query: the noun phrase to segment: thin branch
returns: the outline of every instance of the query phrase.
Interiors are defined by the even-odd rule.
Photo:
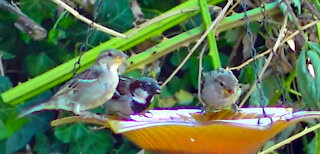
[[[161,86],[162,89],[175,75],[182,67],[190,57],[193,53],[203,41],[211,30],[221,21],[224,16],[225,13],[231,4],[233,2],[229,0],[225,7],[223,9],[219,14],[218,16],[211,25],[200,38],[196,43],[188,54],[184,59],[179,65],[168,78]]]
[[[318,11],[316,10],[317,9],[312,6],[314,5],[311,5],[308,1],[304,0],[304,2],[311,11],[317,18],[319,21],[320,19],[320,15]]]
[[[285,145],[290,143],[295,140],[303,136],[320,128],[320,124],[318,124],[309,128],[306,127],[303,131],[295,135],[290,137],[283,141],[265,150],[261,152],[258,153],[261,154],[267,154]]]
[[[83,16],[78,12],[60,0],[50,0],[52,1],[60,6],[65,9],[77,18],[82,21],[96,29],[103,32],[111,35],[116,36],[123,38],[129,38],[133,36],[133,35],[137,33],[142,29],[148,26],[165,19],[170,17],[173,16],[188,12],[192,12],[200,10],[199,9],[199,7],[194,7],[183,9],[176,11],[171,12],[169,13],[153,19],[140,25],[139,24],[139,28],[137,28],[132,31],[127,35],[120,33],[101,25]]]
[[[292,21],[295,25],[299,31],[299,32],[303,38],[305,42],[308,42],[308,38],[304,33],[302,30],[301,26],[295,14],[294,13],[294,12],[289,3],[287,0],[283,0],[287,8],[287,11],[289,12],[286,12],[290,14],[293,19],[293,21]]]
[[[225,15],[225,17],[230,13],[231,13],[236,6],[238,6],[238,5],[240,1],[241,0],[237,0],[232,6],[229,10]]]
[[[234,45],[230,55],[229,56],[227,64],[227,66],[230,65],[234,58],[237,54],[237,51],[239,46],[242,41],[242,37],[243,38],[245,33],[243,32],[245,31],[241,31],[239,36],[238,37],[238,38]]]
[[[4,10],[12,13],[17,15],[18,17],[17,21],[14,23],[15,27],[16,27],[24,33],[28,35],[32,40],[40,40],[44,39],[47,35],[47,31],[40,25],[27,16],[17,8],[13,6],[6,1],[4,0],[0,0],[0,8]]]
[[[77,18],[82,21],[90,25],[94,28],[105,33],[115,36],[123,38],[127,38],[126,37],[124,34],[120,33],[108,28],[101,25],[83,16],[78,12],[60,0],[50,0],[65,9]]]
[[[4,71],[3,67],[2,60],[3,53],[0,53],[0,75],[3,76],[4,76]]]
[[[283,25],[280,30],[277,40],[273,48],[272,49],[273,52],[270,53],[267,60],[266,61],[258,76],[258,78],[262,79],[262,76],[269,65],[272,59],[272,58],[277,50],[284,35],[284,31],[285,33],[288,17],[288,13],[286,13]],[[252,94],[256,87],[257,81],[255,81],[251,87],[250,89],[242,100],[239,106],[241,108],[244,104],[246,101],[250,96]]]
[[[199,55],[199,65],[198,80],[198,98],[200,103],[204,106],[206,106],[206,105],[203,101],[201,97],[201,77],[203,68],[202,65],[202,61],[203,55],[206,49],[207,49],[208,43],[209,42],[205,42],[205,44],[203,46]]]
[[[251,58],[249,59],[240,65],[238,66],[227,68],[230,70],[239,70],[251,63],[254,60]],[[287,42],[292,39],[297,35],[299,34],[299,30],[297,30],[289,36],[284,39],[281,42],[279,46],[282,46]],[[315,20],[317,21],[314,21],[302,27],[302,30],[305,30],[315,25],[320,22],[319,20]],[[255,59],[260,58],[264,56],[272,51],[273,50],[269,49],[264,52],[259,54],[255,57]]]

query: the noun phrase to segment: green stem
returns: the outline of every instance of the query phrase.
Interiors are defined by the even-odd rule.
[[[221,63],[220,61],[218,49],[216,41],[214,34],[215,34],[215,30],[213,28],[209,34],[208,32],[207,38],[209,49],[209,56],[211,57],[213,65],[213,69],[216,69],[221,67]],[[202,17],[202,18],[204,25],[205,29],[208,29],[212,23],[211,20],[210,14],[208,10],[207,1],[205,0],[198,0]]]
[[[291,84],[295,78],[296,76],[296,68],[294,68],[290,73],[286,80],[283,82],[282,83],[284,87],[286,90],[287,91],[298,96],[301,96],[301,94],[290,88]],[[270,105],[271,105],[276,102],[281,95],[281,90],[277,90],[274,95],[270,100]]]
[[[17,104],[39,94],[44,91],[53,87],[67,80],[72,76],[74,63],[79,59],[76,57],[40,75],[5,92],[1,95],[4,102],[12,104]],[[122,50],[126,50],[140,43],[153,36],[160,34],[165,30],[179,23],[189,17],[191,13],[186,13],[165,19],[158,23],[155,23],[141,30],[129,39],[113,38],[86,52],[81,59],[82,66],[80,70],[81,71],[93,64],[100,51],[109,48],[116,48]],[[205,30],[203,27],[199,27],[181,34],[163,42],[146,51],[129,58],[127,62],[129,66],[128,71],[129,71],[149,63],[171,52],[175,49],[183,45],[183,41],[189,42],[198,39]],[[243,23],[243,13],[241,13],[225,18],[217,28],[217,32],[221,32],[242,25]],[[251,21],[262,19],[261,8],[249,10],[248,12]],[[266,5],[266,12],[271,15],[281,12],[277,8],[277,3],[273,3]],[[193,7],[197,5],[195,1],[188,1],[182,4],[185,7]],[[179,4],[174,10],[182,8]],[[218,1],[210,1],[213,3]]]
[[[320,46],[320,23],[316,23],[316,26],[318,38],[318,43]]]
[[[318,11],[320,12],[320,4],[319,0],[313,0],[314,3]]]

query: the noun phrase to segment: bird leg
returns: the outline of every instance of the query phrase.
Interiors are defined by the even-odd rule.
[[[239,110],[239,109],[238,105],[234,103],[234,104],[231,105],[231,109],[234,111],[235,115],[237,115]]]

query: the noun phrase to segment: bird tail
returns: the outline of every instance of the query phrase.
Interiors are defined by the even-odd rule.
[[[49,102],[44,103],[38,104],[26,109],[19,113],[19,115],[17,116],[17,120],[18,119],[27,115],[34,112],[46,109],[54,109],[54,106]]]

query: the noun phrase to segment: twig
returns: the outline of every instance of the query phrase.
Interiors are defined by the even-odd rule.
[[[208,42],[204,42],[206,43],[204,44],[199,55],[199,65],[198,80],[198,98],[200,103],[204,106],[206,106],[206,105],[203,101],[201,97],[201,77],[203,68],[202,65],[202,61],[203,55],[205,51],[207,48]]]
[[[289,11],[286,13],[289,13],[293,19],[293,22],[299,31],[299,32],[303,38],[305,42],[308,42],[308,38],[307,37],[302,30],[300,23],[299,23],[297,18],[287,0],[283,0],[287,7],[287,11]]]
[[[15,27],[16,27],[24,33],[28,35],[31,39],[36,40],[40,40],[44,39],[47,35],[47,30],[42,27],[30,18],[27,16],[25,14],[15,7],[14,7],[6,1],[4,0],[0,0],[0,8],[4,10],[12,13],[17,15],[18,17],[17,21],[14,23]]]
[[[320,124],[318,124],[309,128],[306,127],[304,130],[297,134],[288,138],[285,140],[267,149],[261,152],[258,153],[261,154],[267,154],[285,145],[290,143],[295,140],[303,136],[320,128]]]
[[[320,14],[319,13],[308,1],[304,0],[304,2],[307,6],[317,18],[319,21],[320,19]]]
[[[288,13],[286,13],[283,25],[280,30],[277,40],[273,48],[272,49],[273,52],[270,53],[267,60],[266,61],[258,76],[258,78],[262,79],[262,76],[269,65],[272,59],[272,58],[277,50],[280,44],[280,42],[282,39],[283,38],[287,23]],[[242,100],[239,106],[241,108],[244,104],[246,101],[250,96],[252,94],[256,87],[257,81],[255,81],[251,87],[250,89]]]
[[[196,43],[188,54],[184,59],[179,65],[168,78],[161,86],[162,89],[175,75],[181,68],[193,53],[203,41],[211,30],[216,26],[217,26],[218,22],[220,22],[222,19],[225,13],[231,4],[233,2],[229,0],[225,7],[223,9],[219,14],[218,16],[211,25],[200,38]]]
[[[4,71],[3,67],[2,60],[3,53],[0,53],[0,75],[3,76],[4,76]]]
[[[232,59],[236,56],[237,52],[235,51],[237,51],[240,44],[242,40],[242,38],[243,38],[245,33],[243,32],[245,31],[241,31],[239,36],[238,37],[238,38],[234,45],[230,55],[229,56],[227,64],[227,66],[231,64],[230,63],[234,60]]]
[[[240,65],[238,66],[227,68],[230,70],[239,70],[244,67],[251,63],[254,60],[251,58],[249,59]],[[293,38],[297,35],[299,34],[299,30],[296,31],[289,36],[284,39],[281,42],[279,46],[281,46],[285,44],[287,42]],[[314,21],[302,27],[302,30],[305,30],[315,25],[315,24],[320,23],[320,21],[319,20],[315,20],[317,21]],[[259,54],[255,57],[255,59],[260,58],[267,54],[271,52],[271,49],[269,49],[264,52]]]
[[[50,0],[65,9],[77,18],[82,21],[90,25],[94,28],[105,33],[115,36],[123,38],[127,38],[126,37],[124,34],[120,33],[108,28],[101,25],[83,16],[78,12],[60,0]]]
[[[239,4],[240,0],[237,0],[232,6],[229,10],[225,15],[225,17],[230,13],[231,13],[232,10]]]

